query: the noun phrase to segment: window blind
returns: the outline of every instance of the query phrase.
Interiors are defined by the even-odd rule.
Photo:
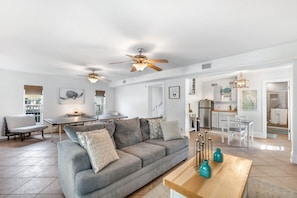
[[[105,96],[105,91],[101,90],[96,90],[96,96],[106,97]]]
[[[24,85],[25,95],[42,95],[42,93],[43,87],[41,86],[28,85]]]

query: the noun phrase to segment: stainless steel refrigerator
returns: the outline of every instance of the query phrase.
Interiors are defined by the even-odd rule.
[[[199,113],[198,111],[200,122],[200,127],[202,128],[206,128],[211,129],[212,123],[212,111],[214,107],[214,102],[211,100],[200,100],[199,103]]]

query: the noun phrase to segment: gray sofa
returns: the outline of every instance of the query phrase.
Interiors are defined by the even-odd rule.
[[[127,120],[115,121],[116,123],[87,125],[83,126],[65,126],[64,129],[70,139],[62,141],[58,143],[58,159],[59,181],[62,191],[67,198],[79,197],[86,198],[96,198],[100,197],[105,198],[110,197],[114,198],[125,197],[143,186],[188,158],[188,138],[186,137],[165,141],[161,138],[157,139],[150,139],[150,130],[148,120],[135,118]],[[106,128],[116,148],[119,159],[111,163],[96,174],[93,170],[88,153],[84,148],[79,145],[76,132],[88,131]]]

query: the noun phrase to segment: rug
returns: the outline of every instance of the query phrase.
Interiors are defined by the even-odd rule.
[[[287,189],[285,189],[275,185],[266,183],[260,180],[258,180],[254,178],[249,178],[248,185],[248,198],[272,198],[270,197],[277,198],[296,198],[297,196],[297,192]],[[170,196],[170,192],[169,188],[168,188],[161,183],[160,184],[150,191],[143,197],[146,198],[169,198]]]

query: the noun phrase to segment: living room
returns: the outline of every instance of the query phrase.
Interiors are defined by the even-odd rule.
[[[112,47],[101,49],[102,40],[98,41],[96,37],[100,35],[100,30],[96,29],[96,36],[86,23],[81,23],[84,28],[80,28],[71,26],[64,36],[56,40],[52,38],[57,46],[59,42],[72,40],[66,36],[81,29],[86,29],[81,34],[74,36],[77,40],[85,34],[91,37],[83,44],[84,50],[72,50],[80,45],[70,45],[62,49],[53,47],[51,42],[47,42],[43,48],[39,48],[47,37],[42,34],[33,36],[34,27],[40,28],[42,33],[48,30],[41,21],[35,21],[34,17],[39,16],[44,7],[34,14],[34,9],[23,5],[17,6],[18,3],[1,6],[3,13],[11,17],[4,20],[6,25],[3,32],[8,33],[0,39],[6,44],[1,51],[0,74],[0,86],[2,90],[0,109],[0,125],[2,129],[0,144],[6,140],[3,127],[3,118],[7,116],[24,114],[24,85],[42,86],[43,108],[43,118],[54,118],[78,111],[90,115],[95,115],[94,95],[97,89],[105,91],[106,102],[105,113],[112,112],[118,112],[130,118],[138,117],[143,118],[150,117],[149,106],[149,96],[148,87],[158,85],[163,86],[164,108],[164,116],[168,120],[178,120],[184,134],[189,136],[189,103],[197,103],[200,99],[204,99],[202,83],[212,78],[226,78],[231,77],[236,78],[240,73],[251,82],[248,89],[257,90],[258,104],[256,111],[243,111],[238,107],[238,114],[244,114],[255,121],[254,136],[261,139],[266,138],[265,127],[266,118],[263,112],[265,101],[263,83],[275,80],[287,80],[290,84],[290,97],[291,105],[289,111],[290,115],[291,143],[291,153],[288,160],[292,163],[297,164],[297,136],[294,132],[297,128],[296,118],[297,106],[292,102],[297,100],[297,66],[296,57],[297,45],[295,36],[290,36],[288,32],[295,35],[294,29],[290,23],[279,33],[283,35],[283,40],[277,40],[268,44],[257,45],[236,51],[225,53],[223,48],[220,54],[204,55],[203,51],[211,41],[195,51],[191,42],[198,36],[200,31],[193,31],[196,35],[192,37],[191,41],[185,41],[185,45],[189,46],[186,53],[193,57],[203,54],[206,58],[194,58],[190,61],[191,57],[185,56],[178,60],[178,52],[188,47],[181,45],[172,47],[166,39],[173,31],[165,30],[165,36],[154,40],[154,36],[158,31],[152,33],[148,26],[141,23],[141,19],[135,19],[141,30],[133,30],[130,34],[130,38],[126,40],[114,52]],[[151,56],[155,49],[155,58],[167,58],[170,63],[157,65],[164,70],[160,72],[151,71],[135,72],[130,72],[131,67],[130,60],[125,54],[135,54],[137,47],[145,47]],[[59,104],[59,90],[62,88],[84,89],[84,104]],[[85,77],[89,72],[88,67],[98,67],[98,72],[113,80],[109,82],[99,81],[93,84]],[[11,10],[21,10],[23,6],[32,13],[25,21],[30,33],[18,22],[22,15],[14,18]],[[10,39],[8,30],[11,24],[18,24],[16,30],[11,32],[18,34],[24,33],[24,37],[28,41],[19,41],[12,36]],[[180,95],[178,99],[169,99],[169,87],[180,87]],[[121,25],[123,34],[114,41],[109,40],[112,46],[117,45],[131,26],[131,22],[125,26]],[[189,95],[188,81],[194,78],[196,79],[197,91],[195,95]],[[72,8],[78,12],[82,9],[86,14],[90,11],[87,5],[74,4]],[[224,38],[221,34],[219,40],[228,40],[226,47],[232,43],[236,44],[239,40],[235,41],[229,38],[227,30]],[[47,55],[55,59],[60,59],[58,65],[50,64]],[[123,66],[108,63],[121,60],[130,62]],[[210,48],[215,49],[223,47],[223,43],[217,44],[214,40],[214,44]],[[60,9],[55,16],[58,21],[64,10]],[[71,24],[71,18],[59,24],[62,26]],[[44,53],[32,62],[27,60],[41,53]],[[264,40],[268,33],[263,31],[259,40]],[[113,15],[101,8],[100,9],[104,16]],[[173,56],[169,56],[169,50],[178,48],[177,52],[173,51]],[[113,74],[120,74],[125,69],[121,78],[115,78]],[[210,63],[211,68],[203,69],[202,65]],[[142,36],[143,32],[151,32],[150,37]],[[274,31],[280,26],[277,22],[270,32]],[[242,34],[241,40],[248,40],[248,35]],[[110,24],[115,23],[115,18],[110,18]],[[52,130],[50,126],[45,132],[49,134]],[[284,10],[288,13],[292,13],[287,6]],[[217,5],[209,5],[209,7],[218,9]],[[288,17],[295,23],[296,17]],[[14,55],[10,56],[15,49],[19,49]],[[200,41],[194,44],[198,46],[204,42]],[[199,17],[195,15],[198,27]],[[65,64],[62,70],[57,66]],[[186,24],[189,16],[182,21]],[[59,32],[52,33],[56,36],[63,31]],[[118,13],[125,12],[117,8]],[[156,30],[162,25],[155,25]],[[109,37],[106,32],[102,37]],[[243,90],[238,90],[239,97]],[[180,25],[186,29],[190,27],[188,26]],[[290,1],[291,9],[294,3]],[[135,13],[140,14],[140,8]],[[162,4],[163,9],[168,5]],[[183,11],[185,16],[189,12]],[[31,23],[35,24],[31,30]],[[89,44],[94,40],[96,44]],[[281,23],[286,20],[276,15],[282,19]],[[78,59],[80,53],[84,54]],[[261,3],[261,8],[266,7]],[[196,5],[192,1],[190,5]],[[51,8],[56,7],[52,3]],[[38,67],[34,68],[34,62]],[[237,104],[240,108],[240,100]],[[115,52],[113,56],[108,55]],[[11,41],[11,48],[8,47]],[[167,2],[169,6],[172,2]],[[134,13],[133,18],[137,18]],[[123,19],[119,20],[123,24]],[[174,43],[174,38],[170,42]],[[97,49],[92,51],[92,47]],[[29,53],[25,53],[28,48]],[[194,52],[189,54],[189,50]],[[52,26],[55,22],[51,21]]]

